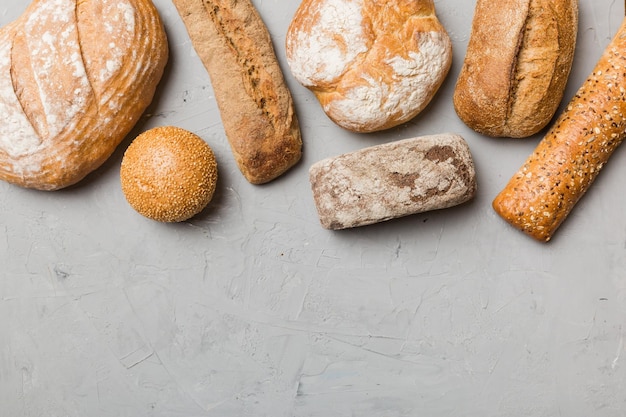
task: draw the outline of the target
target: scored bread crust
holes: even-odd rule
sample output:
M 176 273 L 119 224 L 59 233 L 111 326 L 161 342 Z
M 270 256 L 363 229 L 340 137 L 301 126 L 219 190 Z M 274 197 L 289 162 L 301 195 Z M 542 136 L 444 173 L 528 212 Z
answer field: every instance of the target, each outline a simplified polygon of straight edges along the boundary
M 300 129 L 290 92 L 287 87 L 277 60 L 270 35 L 256 8 L 249 0 L 173 0 L 175 5 L 186 27 L 194 48 L 209 74 L 225 133 L 237 164 L 244 177 L 252 184 L 266 183 L 285 173 L 300 160 L 302 144 Z
M 0 128 L 0 179 L 25 187 L 46 190 L 56 190 L 76 183 L 102 164 L 130 131 L 152 100 L 168 58 L 167 38 L 157 11 L 150 0 L 35 0 L 18 19 L 0 29 L 0 114 L 4 118 Z
M 314 93 L 328 117 L 341 127 L 356 132 L 372 132 L 387 129 L 408 121 L 424 110 L 442 84 L 450 69 L 452 57 L 452 46 L 448 34 L 436 16 L 433 0 L 405 0 L 384 2 L 369 0 L 304 0 L 296 12 L 288 29 L 286 39 L 286 57 L 293 76 Z
M 578 22 L 578 0 L 571 0 L 477 0 L 470 37 L 464 61 L 456 83 L 453 99 L 455 110 L 464 123 L 477 132 L 494 137 L 528 137 L 540 131 L 550 122 L 560 104 L 570 72 L 574 56 Z

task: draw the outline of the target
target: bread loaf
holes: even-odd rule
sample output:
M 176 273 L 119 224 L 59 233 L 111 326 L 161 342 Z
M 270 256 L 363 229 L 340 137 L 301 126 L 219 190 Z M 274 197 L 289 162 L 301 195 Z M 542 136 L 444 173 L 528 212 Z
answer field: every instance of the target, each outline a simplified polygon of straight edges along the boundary
M 468 126 L 478 132 L 489 136 L 522 138 L 535 134 L 545 127 L 553 117 L 562 99 L 574 56 L 578 22 L 578 0 L 478 0 L 476 4 L 469 43 L 453 96 L 454 107 L 461 120 Z
M 421 212 L 446 208 L 463 203 L 473 198 L 476 189 L 475 170 L 469 147 L 461 136 L 454 134 L 439 134 L 396 141 L 363 149 L 317 162 L 310 169 L 310 181 L 316 206 L 322 227 L 334 230 L 366 225 Z
M 47 190 L 56 190 L 76 183 L 104 162 L 133 127 L 152 99 L 168 58 L 167 39 L 156 9 L 150 0 L 35 0 L 17 20 L 0 29 L 0 167 L 0 179 L 25 187 Z
M 293 76 L 304 86 L 312 90 L 328 117 L 341 127 L 356 132 L 373 132 L 393 127 L 412 119 L 428 105 L 448 73 L 451 64 L 452 50 L 448 34 L 436 16 L 433 0 L 366 1 L 362 0 L 303 0 L 288 29 L 286 39 L 286 56 Z
M 226 135 L 239 168 L 247 180 L 254 184 L 266 183 L 283 174 L 300 160 L 302 143 L 298 120 L 295 113 L 291 95 L 286 85 L 274 51 L 269 33 L 257 10 L 249 0 L 173 0 L 175 5 L 187 29 L 193 45 L 209 74 Z
M 626 135 L 626 19 L 600 58 L 594 69 L 547 134 L 519 170 L 494 200 L 493 205 L 496 212 L 512 225 L 540 241 L 548 241 L 591 185 L 616 148 L 620 145 Z
M 173 126 L 163 126 L 148 130 L 136 137 L 124 153 L 120 170 L 120 179 L 122 190 L 128 202 L 138 213 L 153 220 L 165 222 L 179 222 L 187 220 L 202 211 L 212 199 L 215 191 L 218 177 L 217 162 L 211 148 L 203 139 L 189 131 Z

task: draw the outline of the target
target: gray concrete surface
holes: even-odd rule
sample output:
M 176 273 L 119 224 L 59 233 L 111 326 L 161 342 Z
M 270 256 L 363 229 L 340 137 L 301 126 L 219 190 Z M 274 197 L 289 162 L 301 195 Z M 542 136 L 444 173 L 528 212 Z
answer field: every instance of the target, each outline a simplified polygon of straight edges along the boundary
M 447 81 L 426 111 L 408 124 L 379 134 L 355 135 L 340 129 L 326 118 L 313 96 L 290 76 L 284 60 L 284 34 L 299 2 L 284 0 L 253 0 L 270 29 L 297 106 L 305 144 L 303 161 L 283 178 L 263 186 L 248 185 L 236 168 L 225 139 L 208 78 L 170 1 L 155 0 L 168 32 L 172 56 L 157 98 L 138 126 L 105 165 L 78 186 L 53 193 L 26 190 L 1 182 L 0 188 L 0 417 L 99 417 L 312 416 L 458 417 L 521 416 L 614 417 L 626 415 L 626 192 L 626 149 L 620 149 L 549 245 L 538 243 L 507 226 L 491 209 L 490 202 L 531 151 L 541 136 L 520 140 L 486 138 L 467 129 L 454 114 L 451 97 L 469 35 L 474 1 L 436 0 L 437 13 L 454 41 L 454 63 Z M 307 177 L 308 166 L 323 158 L 391 140 L 451 131 L 466 137 L 476 161 L 479 191 L 473 203 L 357 229 L 333 232 L 320 228 Z M 181 224 L 160 224 L 141 217 L 127 205 L 119 185 L 119 166 L 124 149 L 139 132 L 160 125 L 175 125 L 196 132 L 213 147 L 220 165 L 220 178 L 214 202 L 200 216 Z M 579 40 L 566 98 L 572 97 L 621 23 L 624 5 L 612 0 L 581 0 Z M 0 6 L 0 24 L 5 25 L 23 11 L 25 2 L 6 0 Z

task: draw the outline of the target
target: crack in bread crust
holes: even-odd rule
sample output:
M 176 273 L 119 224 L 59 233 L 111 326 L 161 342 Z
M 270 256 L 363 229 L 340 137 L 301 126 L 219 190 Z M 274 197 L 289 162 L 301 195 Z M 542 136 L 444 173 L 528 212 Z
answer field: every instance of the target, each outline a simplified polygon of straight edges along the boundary
M 458 116 L 466 125 L 479 133 L 494 137 L 506 137 L 523 138 L 537 133 L 547 125 L 553 117 L 561 101 L 572 65 L 578 28 L 578 0 L 501 0 L 498 7 L 494 7 L 492 0 L 477 0 L 469 42 L 453 96 L 454 107 Z
M 288 29 L 286 39 L 286 55 L 292 73 L 299 82 L 313 92 L 328 117 L 341 127 L 357 132 L 373 132 L 391 128 L 408 121 L 419 114 L 433 98 L 449 71 L 452 58 L 452 45 L 446 30 L 436 17 L 433 0 L 383 2 L 368 0 L 303 0 Z
M 215 0 L 204 0 L 205 8 L 219 34 L 230 47 L 238 62 L 241 67 L 242 73 L 246 75 L 242 79 L 247 92 L 253 99 L 257 106 L 270 121 L 272 125 L 276 125 L 275 117 L 277 104 L 277 98 L 273 91 L 275 87 L 272 78 L 266 71 L 262 62 L 263 52 L 257 47 L 257 42 L 248 35 L 242 28 L 246 25 L 245 21 L 237 18 L 228 7 L 222 7 Z

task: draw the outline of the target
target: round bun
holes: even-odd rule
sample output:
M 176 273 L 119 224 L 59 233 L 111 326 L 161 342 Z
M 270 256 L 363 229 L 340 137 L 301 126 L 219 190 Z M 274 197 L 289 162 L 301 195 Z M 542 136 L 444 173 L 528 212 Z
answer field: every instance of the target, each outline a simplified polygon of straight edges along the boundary
M 216 187 L 217 177 L 217 163 L 213 152 L 209 145 L 197 135 L 178 127 L 166 126 L 151 129 L 139 135 L 126 150 L 122 160 L 120 174 L 122 190 L 128 202 L 138 213 L 153 220 L 165 222 L 179 222 L 189 219 L 204 209 L 212 199 Z
M 446 30 L 437 17 L 433 0 L 421 1 L 363 1 L 311 0 L 301 2 L 287 30 L 285 43 L 287 63 L 295 79 L 313 92 L 327 116 L 339 126 L 354 132 L 373 132 L 391 128 L 411 120 L 425 109 L 445 80 L 452 64 L 452 42 Z

